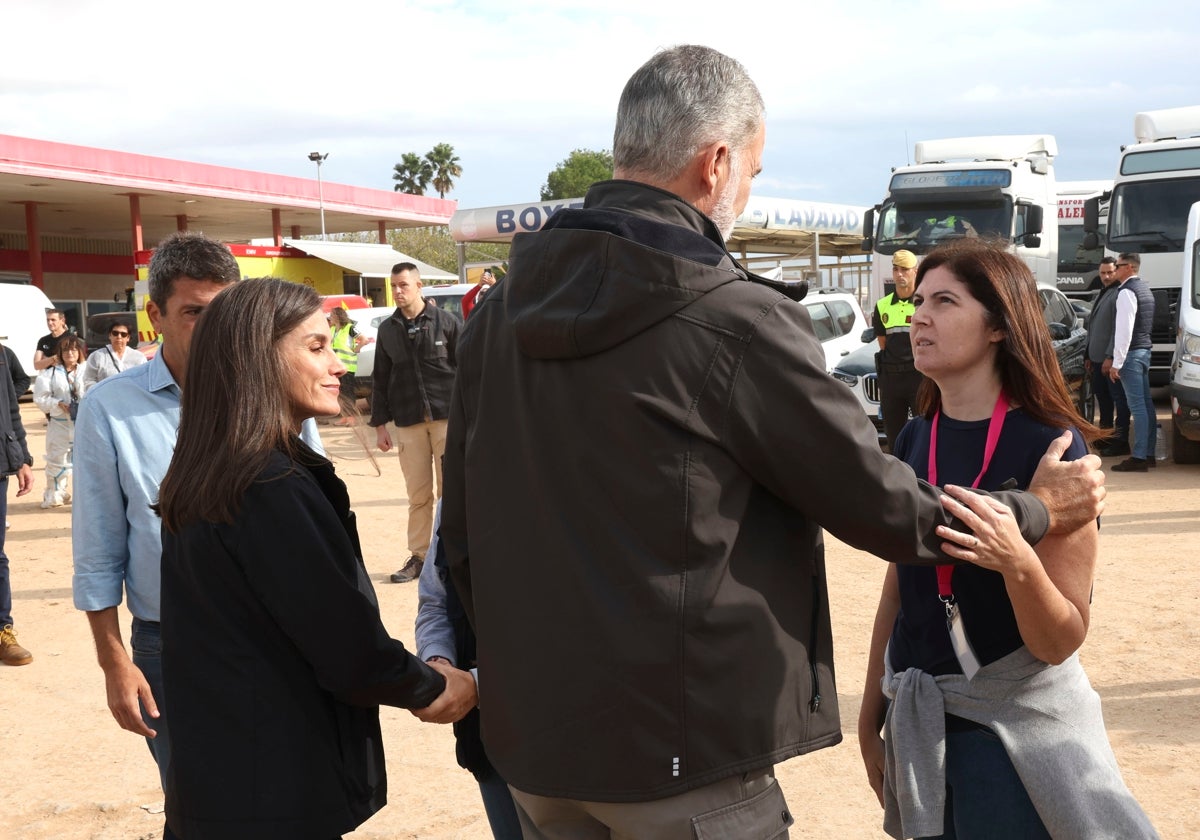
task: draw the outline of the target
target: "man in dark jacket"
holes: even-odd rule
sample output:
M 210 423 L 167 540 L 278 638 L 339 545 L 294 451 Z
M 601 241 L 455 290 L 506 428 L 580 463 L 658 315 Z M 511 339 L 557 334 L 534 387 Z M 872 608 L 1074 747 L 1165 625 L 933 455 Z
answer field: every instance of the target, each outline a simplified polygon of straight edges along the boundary
M 583 209 L 558 211 L 543 231 L 515 238 L 508 273 L 473 314 L 462 337 L 445 459 L 446 485 L 441 531 L 454 583 L 477 634 L 482 738 L 495 768 L 512 787 L 526 838 L 628 835 L 648 840 L 702 837 L 782 837 L 792 820 L 772 771 L 776 762 L 841 741 L 821 529 L 893 562 L 946 563 L 934 527 L 951 522 L 935 488 L 918 483 L 910 469 L 880 452 L 872 427 L 848 389 L 826 374 L 824 356 L 805 308 L 739 266 L 723 246 L 759 172 L 764 141 L 763 100 L 740 64 L 706 47 L 684 46 L 661 52 L 634 74 L 621 97 L 613 148 L 616 179 L 591 188 Z M 1030 494 L 1006 494 L 1029 540 L 1052 528 L 1070 530 L 1097 515 L 1104 495 L 1098 457 L 1060 464 L 1067 438 L 1057 440 L 1034 485 L 1061 480 L 1047 507 Z
M 28 391 L 31 383 L 31 377 L 27 374 L 15 353 L 6 345 L 0 346 L 3 351 L 4 357 L 3 363 L 7 365 L 8 374 L 13 386 L 14 392 L 18 399 Z
M 0 526 L 6 526 L 8 480 L 10 476 L 17 476 L 17 496 L 27 495 L 33 487 L 32 465 L 33 461 L 26 444 L 26 433 L 22 423 L 18 403 L 19 395 L 14 386 L 15 382 L 23 379 L 22 394 L 28 386 L 28 378 L 9 349 L 5 346 L 0 356 L 0 419 L 0 440 L 4 441 L 0 453 Z M 32 662 L 32 654 L 18 643 L 13 625 L 11 587 L 8 558 L 4 550 L 6 527 L 0 527 L 0 664 L 20 666 Z
M 1117 281 L 1116 258 L 1106 255 L 1099 265 L 1099 278 L 1102 288 L 1093 303 L 1087 334 L 1086 363 L 1099 412 L 1099 426 L 1103 429 L 1112 429 L 1111 437 L 1096 450 L 1103 456 L 1128 455 L 1130 451 L 1128 443 L 1130 424 L 1130 413 L 1121 382 L 1110 380 L 1109 372 L 1112 362 L 1112 351 L 1115 329 L 1116 298 L 1120 285 Z
M 403 567 L 389 577 L 393 583 L 405 583 L 419 578 L 431 537 L 436 498 L 442 495 L 442 460 L 446 439 L 446 425 L 456 367 L 455 352 L 462 321 L 454 314 L 426 303 L 421 294 L 422 283 L 416 265 L 405 262 L 392 268 L 391 284 L 397 310 L 379 326 L 372 381 L 371 426 L 376 428 L 377 446 L 383 453 L 392 450 L 393 442 L 387 423 L 392 422 L 409 503 L 408 518 L 408 558 Z

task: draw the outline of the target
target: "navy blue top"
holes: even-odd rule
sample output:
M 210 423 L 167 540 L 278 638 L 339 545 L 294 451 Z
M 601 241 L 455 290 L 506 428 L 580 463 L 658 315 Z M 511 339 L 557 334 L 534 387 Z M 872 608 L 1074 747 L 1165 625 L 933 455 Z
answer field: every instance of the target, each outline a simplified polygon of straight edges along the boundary
M 898 672 L 914 666 L 934 676 L 962 672 L 950 642 L 944 607 L 939 598 L 935 566 L 897 565 L 901 604 L 890 641 L 889 654 L 892 667 Z M 966 563 L 957 565 L 951 582 L 968 637 L 982 666 L 999 659 L 1023 645 L 1001 573 Z M 1027 488 L 1046 449 L 1062 432 L 1036 421 L 1019 408 L 1008 412 L 991 464 L 978 487 L 994 491 L 1011 478 L 1019 489 Z M 939 423 L 937 466 L 939 484 L 970 486 L 981 470 L 989 420 L 962 422 L 943 415 Z M 921 479 L 927 479 L 931 422 L 919 416 L 906 424 L 895 444 L 895 455 L 910 465 Z M 1063 460 L 1075 460 L 1086 454 L 1086 444 L 1073 428 L 1074 439 Z

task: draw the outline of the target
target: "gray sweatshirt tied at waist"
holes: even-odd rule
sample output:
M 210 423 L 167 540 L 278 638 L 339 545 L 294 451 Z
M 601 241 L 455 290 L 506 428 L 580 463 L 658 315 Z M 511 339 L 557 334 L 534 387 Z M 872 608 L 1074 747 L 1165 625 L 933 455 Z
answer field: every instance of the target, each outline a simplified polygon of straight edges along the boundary
M 937 836 L 943 832 L 945 796 L 945 714 L 950 714 L 988 727 L 1000 738 L 1046 829 L 1055 840 L 1129 840 L 1159 836 L 1125 784 L 1105 732 L 1100 702 L 1075 654 L 1058 666 L 1047 665 L 1023 647 L 981 669 L 970 682 L 959 673 L 934 677 L 913 667 L 897 675 L 888 664 L 882 683 L 883 693 L 891 699 L 885 722 L 885 831 L 894 838 Z

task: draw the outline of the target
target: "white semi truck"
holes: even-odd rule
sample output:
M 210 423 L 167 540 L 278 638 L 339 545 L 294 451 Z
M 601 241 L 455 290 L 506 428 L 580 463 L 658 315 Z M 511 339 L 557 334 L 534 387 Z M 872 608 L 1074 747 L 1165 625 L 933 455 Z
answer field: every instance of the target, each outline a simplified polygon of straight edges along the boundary
M 917 142 L 914 149 L 915 164 L 893 168 L 886 197 L 864 217 L 864 249 L 873 251 L 871 301 L 890 291 L 891 255 L 903 248 L 921 256 L 948 238 L 986 236 L 1002 238 L 1029 266 L 1040 285 L 1057 286 L 1058 227 L 1056 223 L 1057 191 L 1053 167 L 1058 145 L 1051 135 L 1019 135 L 957 138 Z
M 1191 206 L 1200 199 L 1200 106 L 1136 113 L 1134 120 L 1135 142 L 1122 148 L 1109 204 L 1107 222 L 1104 227 L 1106 252 L 1115 256 L 1123 252 L 1140 254 L 1141 261 L 1140 275 L 1155 294 L 1156 311 L 1152 329 L 1151 386 L 1167 386 L 1176 343 L 1187 220 Z M 1085 204 L 1085 223 L 1089 232 L 1101 232 L 1100 198 L 1093 198 Z

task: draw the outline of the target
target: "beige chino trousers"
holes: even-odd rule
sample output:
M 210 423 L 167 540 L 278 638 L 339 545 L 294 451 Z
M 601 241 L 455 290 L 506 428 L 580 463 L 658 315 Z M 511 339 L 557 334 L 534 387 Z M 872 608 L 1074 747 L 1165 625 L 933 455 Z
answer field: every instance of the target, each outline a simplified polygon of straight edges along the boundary
M 393 436 L 406 486 L 409 504 L 407 536 L 409 553 L 423 559 L 430 545 L 436 500 L 442 496 L 442 461 L 446 444 L 447 420 L 434 420 L 403 427 L 393 426 Z

